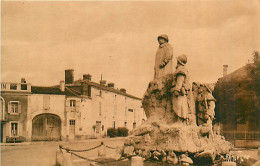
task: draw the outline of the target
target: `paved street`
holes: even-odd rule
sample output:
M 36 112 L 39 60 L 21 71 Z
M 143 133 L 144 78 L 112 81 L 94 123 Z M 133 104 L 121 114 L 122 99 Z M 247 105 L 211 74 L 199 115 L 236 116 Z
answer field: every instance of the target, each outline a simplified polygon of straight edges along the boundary
M 105 139 L 96 139 L 88 140 L 77 142 L 76 141 L 70 142 L 37 142 L 17 144 L 16 145 L 12 144 L 10 144 L 14 146 L 11 146 L 7 144 L 2 144 L 1 149 L 1 166 L 53 166 L 55 165 L 56 153 L 56 149 L 57 149 L 59 145 L 73 149 L 88 149 L 96 146 L 100 144 L 102 140 L 106 146 L 107 145 L 113 147 L 123 145 L 123 142 L 124 138 L 117 138 L 109 139 L 111 138 L 107 138 Z M 83 156 L 96 156 L 98 151 L 99 150 L 94 150 L 90 152 L 84 152 Z M 111 152 L 108 149 L 107 153 Z
M 78 150 L 88 149 L 94 147 L 98 145 L 103 141 L 105 145 L 113 147 L 122 146 L 125 138 L 107 138 L 103 139 L 94 139 L 81 141 L 77 142 L 78 141 L 68 142 L 39 142 L 11 144 L 1 144 L 1 166 L 55 166 L 56 156 L 56 150 L 59 145 L 72 149 L 80 149 Z M 235 151 L 241 150 L 245 154 L 251 155 L 249 156 L 257 161 L 257 149 L 235 149 Z M 97 149 L 87 152 L 76 153 L 85 157 L 92 157 L 97 156 L 98 150 Z M 111 154 L 114 150 L 110 149 L 106 149 L 106 154 Z M 77 157 L 72 157 L 77 160 Z

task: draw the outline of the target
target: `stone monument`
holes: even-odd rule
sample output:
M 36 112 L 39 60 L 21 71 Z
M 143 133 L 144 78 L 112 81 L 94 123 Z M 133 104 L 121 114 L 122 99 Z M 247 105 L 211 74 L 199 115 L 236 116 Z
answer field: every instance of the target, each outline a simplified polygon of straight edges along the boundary
M 216 158 L 220 158 L 222 154 L 227 154 L 232 147 L 232 146 L 229 142 L 225 141 L 224 137 L 214 133 L 212 127 L 212 122 L 214 118 L 215 98 L 211 95 L 214 89 L 212 85 L 195 83 L 191 84 L 189 81 L 189 74 L 186 68 L 187 59 L 187 55 L 181 55 L 177 57 L 177 66 L 175 72 L 164 72 L 159 71 L 168 64 L 172 57 L 163 55 L 165 53 L 161 52 L 161 57 L 155 59 L 160 61 L 156 62 L 155 71 L 155 76 L 158 76 L 158 71 L 161 72 L 160 77 L 155 77 L 149 84 L 142 101 L 142 105 L 145 111 L 148 120 L 142 125 L 131 132 L 130 135 L 124 144 L 125 149 L 123 155 L 127 156 L 128 155 L 136 154 L 146 159 L 150 159 L 173 164 L 181 164 L 186 165 L 195 163 L 196 164 L 206 164 L 213 163 Z M 160 35 L 157 40 L 166 38 L 168 43 L 168 37 L 165 35 Z M 128 149 L 132 149 L 131 153 Z

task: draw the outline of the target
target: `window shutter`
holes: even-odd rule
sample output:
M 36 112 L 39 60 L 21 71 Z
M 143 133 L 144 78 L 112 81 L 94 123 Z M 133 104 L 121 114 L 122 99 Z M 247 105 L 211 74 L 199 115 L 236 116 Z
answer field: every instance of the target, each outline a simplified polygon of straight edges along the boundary
M 70 107 L 70 100 L 66 100 L 66 104 L 65 105 L 66 107 Z
M 79 112 L 80 110 L 80 101 L 76 100 L 76 112 Z
M 66 112 L 69 111 L 70 104 L 70 100 L 67 99 L 65 102 L 65 108 Z
M 43 98 L 43 108 L 46 110 L 50 109 L 50 96 L 48 96 L 44 95 Z
M 11 102 L 9 100 L 8 105 L 8 113 L 10 114 L 12 112 L 11 107 L 12 109 L 11 104 Z
M 21 113 L 21 102 L 18 102 L 18 113 Z

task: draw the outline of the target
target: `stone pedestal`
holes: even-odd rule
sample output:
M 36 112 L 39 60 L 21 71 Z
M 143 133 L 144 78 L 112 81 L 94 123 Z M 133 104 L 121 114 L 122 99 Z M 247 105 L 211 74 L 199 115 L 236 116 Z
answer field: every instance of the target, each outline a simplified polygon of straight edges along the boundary
M 172 74 L 168 74 L 164 79 L 163 89 L 159 89 L 155 81 L 157 80 L 151 81 L 145 94 L 142 103 L 148 119 L 144 124 L 131 132 L 129 137 L 125 142 L 125 148 L 128 149 L 132 147 L 141 154 L 142 157 L 146 159 L 150 159 L 167 162 L 184 162 L 193 160 L 194 164 L 201 163 L 205 164 L 212 163 L 215 159 L 216 156 L 223 154 L 227 154 L 232 147 L 232 146 L 229 142 L 225 141 L 224 137 L 217 135 L 212 132 L 212 124 L 202 125 L 198 126 L 196 123 L 196 118 L 195 111 L 191 111 L 187 119 L 183 121 L 177 118 L 172 106 L 172 94 L 171 90 L 172 80 Z M 188 106 L 195 109 L 195 102 L 192 96 L 187 95 Z M 180 160 L 183 155 L 187 157 L 184 161 Z M 175 153 L 175 157 L 171 155 Z
M 236 162 L 222 162 L 222 166 L 236 166 L 237 165 Z
M 63 161 L 63 153 L 61 149 L 57 149 L 56 152 L 56 166 L 61 166 Z
M 135 156 L 131 158 L 131 166 L 143 166 L 143 158 L 138 156 Z
M 73 164 L 72 157 L 70 153 L 64 153 L 64 158 L 63 159 L 62 166 L 73 166 Z

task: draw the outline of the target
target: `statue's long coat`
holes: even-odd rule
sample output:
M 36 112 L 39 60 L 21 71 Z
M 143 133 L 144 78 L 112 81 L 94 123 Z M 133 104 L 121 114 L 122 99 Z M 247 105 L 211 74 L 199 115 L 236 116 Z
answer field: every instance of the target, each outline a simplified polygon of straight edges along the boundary
M 154 79 L 160 79 L 164 76 L 168 74 L 173 73 L 172 65 L 173 49 L 171 45 L 172 44 L 166 43 L 160 45 L 157 51 L 155 59 L 155 65 L 154 69 L 155 71 L 154 75 Z M 163 60 L 169 60 L 169 61 L 164 68 L 160 68 L 160 64 L 163 64 L 161 63 L 165 61 Z
M 173 87 L 178 86 L 179 86 L 185 89 L 186 93 L 185 95 L 173 96 L 172 98 L 173 110 L 178 117 L 183 119 L 192 118 L 193 124 L 196 123 L 195 118 L 195 105 L 192 92 L 191 89 L 191 87 L 189 79 L 189 75 L 187 69 L 183 66 L 178 66 L 174 74 Z M 177 85 L 178 76 L 179 77 L 184 77 L 183 82 L 180 84 L 182 85 Z M 190 117 L 191 116 L 193 117 Z

